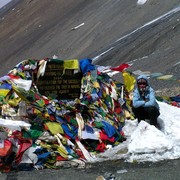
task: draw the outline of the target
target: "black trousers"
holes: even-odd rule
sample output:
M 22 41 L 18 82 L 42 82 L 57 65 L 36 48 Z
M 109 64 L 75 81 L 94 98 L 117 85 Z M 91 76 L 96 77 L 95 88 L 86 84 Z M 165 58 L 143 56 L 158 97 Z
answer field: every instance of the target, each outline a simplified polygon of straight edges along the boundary
M 135 116 L 138 120 L 138 124 L 141 120 L 149 119 L 150 120 L 150 124 L 153 125 L 157 126 L 155 125 L 157 125 L 157 118 L 160 114 L 159 110 L 155 107 L 153 106 L 149 106 L 151 107 L 140 107 L 136 108 L 132 107 L 132 110 Z

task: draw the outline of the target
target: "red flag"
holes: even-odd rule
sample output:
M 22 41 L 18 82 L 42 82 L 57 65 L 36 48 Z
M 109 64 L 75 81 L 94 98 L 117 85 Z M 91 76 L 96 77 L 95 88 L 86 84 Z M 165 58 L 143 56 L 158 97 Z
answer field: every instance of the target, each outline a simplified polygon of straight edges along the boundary
M 129 65 L 131 64 L 122 63 L 124 64 L 122 64 L 119 66 L 112 68 L 109 69 L 116 71 L 120 71 L 121 72 L 131 66 Z

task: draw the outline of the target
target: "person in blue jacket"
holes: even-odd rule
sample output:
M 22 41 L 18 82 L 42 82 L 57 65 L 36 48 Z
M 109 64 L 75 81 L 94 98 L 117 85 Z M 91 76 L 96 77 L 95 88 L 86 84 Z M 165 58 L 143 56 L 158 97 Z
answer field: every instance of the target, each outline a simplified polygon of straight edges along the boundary
M 137 79 L 137 87 L 134 91 L 132 105 L 132 110 L 135 116 L 138 120 L 138 124 L 141 120 L 149 119 L 150 120 L 150 124 L 156 126 L 156 127 L 158 126 L 157 119 L 160 114 L 159 110 L 159 106 L 156 100 L 155 93 L 153 89 L 149 84 L 147 76 L 143 75 L 140 75 Z

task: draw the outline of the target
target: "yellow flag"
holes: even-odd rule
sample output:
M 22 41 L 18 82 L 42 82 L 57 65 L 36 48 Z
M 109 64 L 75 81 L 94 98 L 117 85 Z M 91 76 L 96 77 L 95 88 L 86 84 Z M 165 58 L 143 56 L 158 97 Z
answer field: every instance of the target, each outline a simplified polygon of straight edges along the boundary
M 71 60 L 65 60 L 63 64 L 65 70 L 66 69 L 78 69 L 79 67 L 79 61 L 77 59 L 73 59 Z
M 122 72 L 122 73 L 124 81 L 124 85 L 127 91 L 129 92 L 133 90 L 134 88 L 134 87 L 136 80 L 134 76 L 133 76 L 129 73 L 125 71 Z

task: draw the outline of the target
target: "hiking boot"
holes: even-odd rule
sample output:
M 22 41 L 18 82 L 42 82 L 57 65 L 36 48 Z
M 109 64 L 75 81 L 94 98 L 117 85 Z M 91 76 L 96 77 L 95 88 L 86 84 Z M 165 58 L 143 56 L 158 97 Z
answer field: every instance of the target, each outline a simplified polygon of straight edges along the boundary
M 161 130 L 160 124 L 158 123 L 154 126 L 158 129 Z

